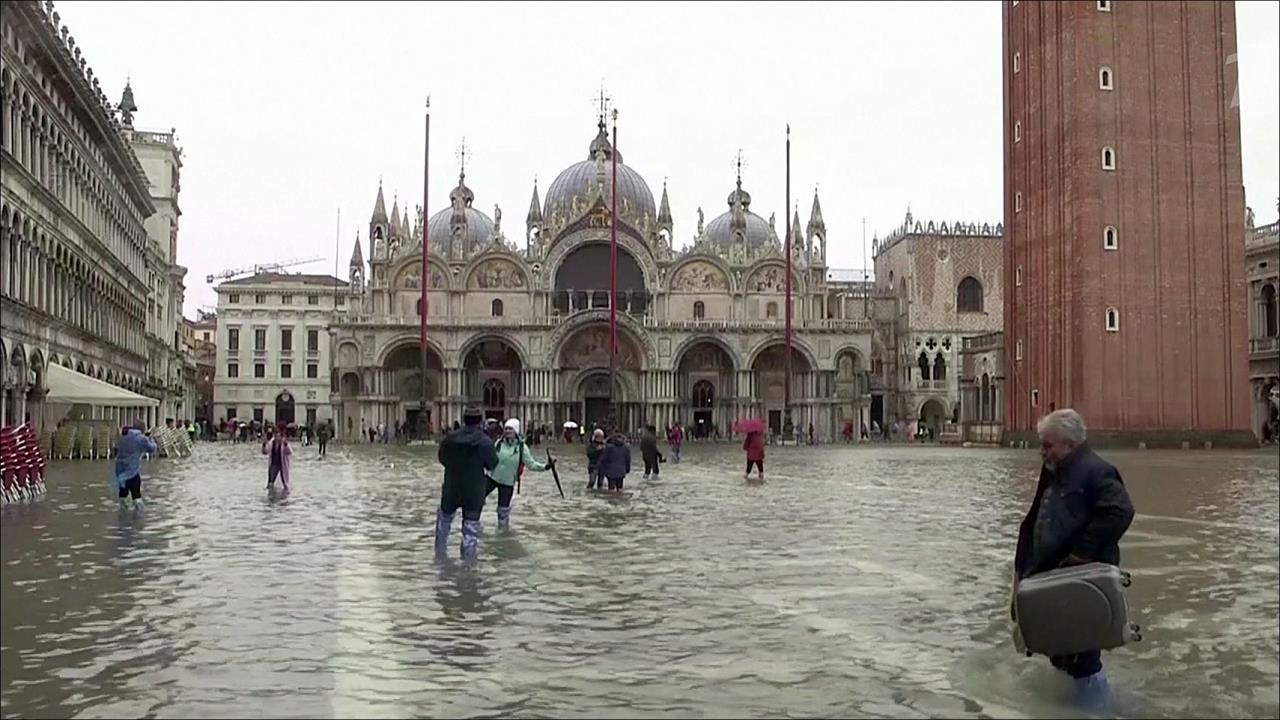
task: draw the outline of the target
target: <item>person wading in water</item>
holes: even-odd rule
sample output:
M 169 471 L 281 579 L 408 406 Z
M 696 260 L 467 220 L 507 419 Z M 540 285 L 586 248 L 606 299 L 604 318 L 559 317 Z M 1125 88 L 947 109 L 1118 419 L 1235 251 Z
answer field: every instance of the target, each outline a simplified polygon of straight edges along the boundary
M 117 444 L 116 457 L 112 479 L 112 487 L 116 490 L 122 511 L 129 509 L 128 500 L 131 495 L 134 509 L 142 509 L 143 505 L 141 494 L 141 462 L 143 454 L 154 454 L 158 451 L 156 444 L 148 434 L 144 435 L 142 423 L 138 422 L 132 427 L 125 428 Z
M 268 457 L 268 473 L 267 490 L 273 490 L 276 477 L 280 478 L 283 491 L 288 492 L 290 488 L 290 473 L 292 450 L 288 442 L 284 426 L 280 425 L 274 433 L 268 432 L 268 437 L 262 447 L 262 453 Z
M 487 482 L 486 471 L 493 471 L 498 463 L 494 442 L 481 430 L 482 414 L 478 408 L 468 407 L 464 412 L 464 425 L 448 434 L 438 448 L 438 460 L 444 467 L 444 478 L 441 491 L 441 500 L 437 515 L 435 542 L 435 555 L 438 561 L 447 558 L 447 543 L 454 517 L 459 509 L 463 511 L 462 534 L 462 561 L 467 564 L 474 564 L 478 558 L 478 541 L 481 527 L 480 520 L 486 496 Z
M 516 484 L 519 480 L 524 469 L 539 472 L 548 470 L 554 466 L 554 459 L 545 465 L 534 458 L 520 433 L 521 428 L 519 420 L 512 418 L 504 423 L 502 436 L 495 444 L 497 463 L 487 484 L 486 496 L 498 489 L 498 504 L 497 509 L 498 525 L 499 529 L 507 529 L 510 525 L 511 504 Z

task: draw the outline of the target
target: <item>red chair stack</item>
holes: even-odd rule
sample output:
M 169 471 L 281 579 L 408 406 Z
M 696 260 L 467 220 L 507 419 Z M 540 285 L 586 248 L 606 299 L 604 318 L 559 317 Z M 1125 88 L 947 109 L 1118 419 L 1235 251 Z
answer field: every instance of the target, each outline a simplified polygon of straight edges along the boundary
M 45 491 L 44 479 L 46 470 L 46 462 L 33 429 L 28 423 L 23 425 L 0 428 L 0 475 L 3 485 L 3 500 L 7 503 L 33 497 Z

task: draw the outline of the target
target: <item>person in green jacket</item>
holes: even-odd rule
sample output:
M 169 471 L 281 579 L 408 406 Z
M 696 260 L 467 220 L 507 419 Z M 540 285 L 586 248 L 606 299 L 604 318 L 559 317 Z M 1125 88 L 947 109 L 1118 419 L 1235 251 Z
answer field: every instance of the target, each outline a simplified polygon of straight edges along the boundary
M 546 471 L 555 465 L 553 459 L 544 465 L 534 458 L 520 433 L 521 428 L 519 420 L 513 418 L 507 420 L 504 424 L 502 437 L 496 441 L 495 446 L 498 462 L 492 473 L 486 492 L 486 496 L 497 489 L 499 494 L 497 512 L 499 529 L 508 529 L 510 524 L 511 503 L 516 484 L 526 468 L 536 472 Z

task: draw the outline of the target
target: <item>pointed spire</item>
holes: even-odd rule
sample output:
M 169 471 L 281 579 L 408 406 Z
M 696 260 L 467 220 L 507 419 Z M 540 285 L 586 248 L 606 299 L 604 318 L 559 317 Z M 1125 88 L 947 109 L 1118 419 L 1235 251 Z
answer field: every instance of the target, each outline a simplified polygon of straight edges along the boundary
M 537 185 L 537 181 L 535 177 L 530 206 L 526 218 L 526 222 L 530 224 L 537 222 L 541 222 L 543 218 L 541 209 L 541 205 Z
M 802 231 L 797 205 L 794 211 L 791 233 L 792 250 L 793 254 L 798 254 L 797 246 L 804 246 L 804 238 Z
M 371 224 L 386 224 L 388 221 L 381 179 L 379 180 L 379 186 L 376 198 L 375 205 L 371 219 Z
M 811 210 L 811 216 L 809 220 L 808 226 L 809 234 L 818 233 L 823 234 L 825 231 L 825 225 L 821 210 L 818 191 L 815 186 L 815 193 Z
M 393 205 L 389 227 L 389 235 L 392 237 L 398 237 L 400 234 L 401 226 L 400 215 L 398 205 L 398 193 L 393 196 Z
M 138 109 L 135 102 L 130 80 L 127 79 L 121 100 L 118 106 L 121 116 L 122 125 L 126 128 L 132 128 L 133 124 L 133 115 Z
M 667 186 L 665 178 L 664 181 L 663 190 L 657 219 L 658 225 L 670 226 L 673 222 L 669 205 Z
M 357 232 L 355 242 L 349 265 L 352 267 L 359 267 L 364 264 L 361 243 L 358 230 Z

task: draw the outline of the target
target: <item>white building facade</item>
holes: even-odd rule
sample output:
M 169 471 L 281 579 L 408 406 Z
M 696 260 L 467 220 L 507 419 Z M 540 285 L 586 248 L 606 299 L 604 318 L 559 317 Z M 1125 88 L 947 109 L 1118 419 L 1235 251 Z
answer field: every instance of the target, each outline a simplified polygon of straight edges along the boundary
M 0 139 L 0 316 L 4 317 L 0 338 L 0 423 L 46 425 L 46 399 L 50 397 L 50 365 L 86 375 L 109 384 L 124 405 L 100 404 L 87 409 L 95 418 L 155 420 L 155 411 L 134 403 L 147 380 L 146 305 L 148 299 L 145 220 L 155 211 L 147 181 L 113 108 L 52 6 L 24 1 L 6 3 L 0 18 L 0 73 L 3 85 Z
M 331 419 L 330 390 L 331 359 L 329 330 L 337 300 L 345 300 L 346 282 L 327 275 L 264 273 L 225 282 L 217 287 L 216 369 L 213 392 L 213 423 L 234 419 L 313 426 Z

